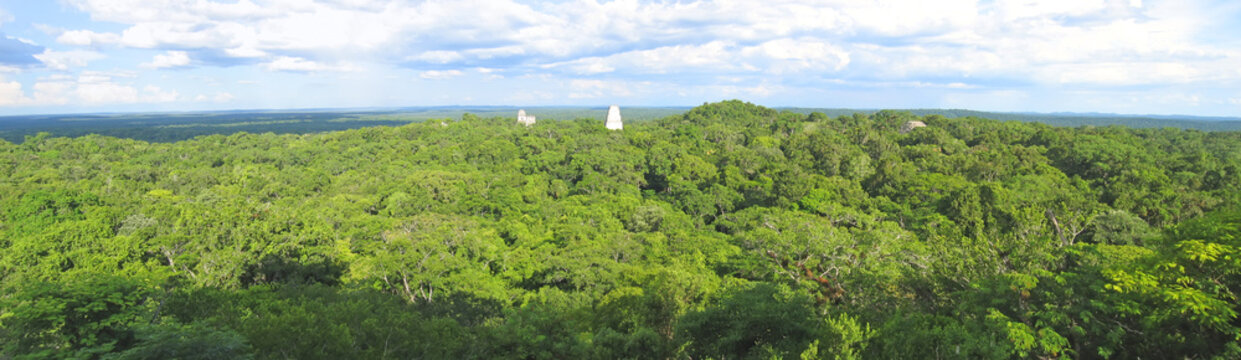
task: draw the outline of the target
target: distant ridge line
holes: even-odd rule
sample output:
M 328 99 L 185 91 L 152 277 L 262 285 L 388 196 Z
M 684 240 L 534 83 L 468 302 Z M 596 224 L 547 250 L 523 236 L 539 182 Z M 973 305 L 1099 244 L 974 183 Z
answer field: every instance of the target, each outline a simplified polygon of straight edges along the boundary
M 539 106 L 509 105 L 444 105 L 434 106 L 367 107 L 263 109 L 243 109 L 209 110 L 128 112 L 95 112 L 0 115 L 0 120 L 11 118 L 32 118 L 99 117 L 177 115 L 246 114 L 297 113 L 389 113 L 437 111 L 505 111 L 523 108 L 538 109 L 573 110 L 607 110 L 609 105 L 581 106 L 543 105 Z M 850 115 L 857 113 L 871 114 L 882 111 L 908 112 L 918 116 L 939 115 L 950 117 L 965 117 L 969 116 L 1002 120 L 1019 120 L 1031 118 L 1043 118 L 1047 119 L 1068 118 L 1139 119 L 1216 122 L 1217 121 L 1241 121 L 1241 117 L 1182 115 L 1136 114 L 1090 112 L 1009 112 L 987 111 L 953 108 L 826 108 L 804 107 L 771 107 L 772 109 L 800 113 L 820 112 L 830 116 Z M 625 108 L 655 110 L 690 110 L 696 106 L 636 106 L 630 105 Z
M 511 118 L 520 107 L 504 105 L 458 105 L 446 106 L 332 109 L 292 109 L 122 113 L 39 114 L 0 116 L 0 138 L 16 144 L 40 132 L 48 132 L 55 136 L 80 136 L 92 134 L 140 139 L 150 141 L 176 141 L 202 135 L 244 132 L 304 133 L 343 130 L 371 126 L 396 125 L 433 119 L 460 119 L 467 113 L 484 118 Z M 1241 131 L 1241 118 L 1165 115 L 1133 115 L 1090 113 L 1018 113 L 990 112 L 960 109 L 898 109 L 890 110 L 834 108 L 774 107 L 768 109 L 805 114 L 819 112 L 830 117 L 851 116 L 856 113 L 869 114 L 885 111 L 910 114 L 921 117 L 936 115 L 952 118 L 971 117 L 1004 121 L 1032 122 L 1062 127 L 1099 126 L 1123 126 L 1133 128 L 1174 128 L 1207 131 Z M 544 120 L 605 119 L 608 106 L 534 106 L 524 107 L 529 114 Z M 655 107 L 625 106 L 625 121 L 634 123 L 680 116 L 694 108 L 688 107 Z
M 991 112 L 961 109 L 865 109 L 784 107 L 774 109 L 807 114 L 814 112 L 819 112 L 832 117 L 851 115 L 855 113 L 872 114 L 882 111 L 907 112 L 917 116 L 941 115 L 950 118 L 970 117 L 1009 121 L 1034 122 L 1055 126 L 1075 127 L 1080 126 L 1101 126 L 1118 125 L 1136 128 L 1162 128 L 1166 127 L 1212 131 L 1232 131 L 1241 130 L 1241 117 L 1213 117 L 1182 115 L 1139 115 L 1096 113 L 1043 113 L 1021 112 Z

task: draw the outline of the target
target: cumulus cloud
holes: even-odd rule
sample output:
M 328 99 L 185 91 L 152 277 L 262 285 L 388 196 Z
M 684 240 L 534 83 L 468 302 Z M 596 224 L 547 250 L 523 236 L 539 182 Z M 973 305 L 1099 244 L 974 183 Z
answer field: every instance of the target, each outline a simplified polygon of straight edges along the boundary
M 88 73 L 81 74 L 72 88 L 67 93 L 83 104 L 114 104 L 170 102 L 178 100 L 178 93 L 174 91 L 166 91 L 156 86 L 148 85 L 139 90 L 133 86 L 114 82 L 111 76 L 101 73 Z
M 354 67 L 348 64 L 326 64 L 313 61 L 298 57 L 281 56 L 261 65 L 269 71 L 302 72 L 339 71 L 355 71 Z
M 916 1 L 902 0 L 880 0 L 848 3 L 840 2 L 835 4 L 841 14 L 837 16 L 841 25 L 836 28 L 846 33 L 888 37 L 923 36 L 947 33 L 977 26 L 980 16 L 980 1 L 969 0 Z
M 30 103 L 36 105 L 63 105 L 71 102 L 70 94 L 77 85 L 71 78 L 67 77 L 63 78 L 57 77 L 41 80 L 33 85 L 34 95 L 33 99 Z
M 15 81 L 6 81 L 2 78 L 0 78 L 0 106 L 5 106 L 22 105 L 27 103 L 31 100 L 26 97 L 24 92 L 22 90 L 22 84 Z
M 54 51 L 50 49 L 46 49 L 41 53 L 32 56 L 39 60 L 49 69 L 62 71 L 87 66 L 89 62 L 106 57 L 102 53 L 91 51 L 78 50 L 62 51 Z
M 120 42 L 120 35 L 109 33 L 100 33 L 89 30 L 70 30 L 61 32 L 56 41 L 60 44 L 82 46 L 90 46 L 114 44 Z
M 755 46 L 742 49 L 741 54 L 750 57 L 760 57 L 765 62 L 769 63 L 766 68 L 778 73 L 791 72 L 796 72 L 804 70 L 825 71 L 840 71 L 850 63 L 850 56 L 848 52 L 830 43 L 813 38 L 793 39 L 786 38 L 769 41 Z
M 727 70 L 741 67 L 731 57 L 736 49 L 735 43 L 728 41 L 713 41 L 704 44 L 665 46 L 652 49 L 628 51 L 600 57 L 588 57 L 560 63 L 552 63 L 542 67 L 550 69 L 563 68 L 577 74 L 590 74 L 607 73 L 622 69 L 629 73 L 663 74 L 672 71 L 692 71 L 696 70 L 715 71 Z
M 458 70 L 431 70 L 427 71 L 423 71 L 418 76 L 424 79 L 441 80 L 450 79 L 459 76 L 463 74 L 463 72 Z
M 1201 69 L 1179 63 L 1135 62 L 1133 63 L 1104 63 L 1057 65 L 1050 66 L 1043 69 L 1044 74 L 1040 78 L 1059 83 L 1074 83 L 1104 85 L 1136 85 L 1157 83 L 1162 84 L 1181 84 L 1202 81 L 1204 77 L 1215 76 L 1210 73 L 1204 73 Z
M 1039 18 L 1050 16 L 1084 16 L 1106 10 L 1109 2 L 1105 0 L 1011 0 L 1009 1 L 999 1 L 994 4 L 995 11 L 1006 21 L 1012 21 L 1020 19 Z M 1140 6 L 1140 2 L 1131 5 Z
M 570 3 L 524 3 L 511 0 L 436 2 L 359 0 L 326 2 L 171 0 L 154 3 L 138 0 L 69 0 L 72 5 L 97 19 L 128 25 L 119 35 L 74 29 L 60 34 L 59 43 L 77 45 L 118 44 L 129 47 L 183 51 L 188 49 L 211 50 L 228 57 L 257 59 L 267 70 L 304 72 L 349 70 L 352 62 L 433 64 L 460 68 L 487 67 L 563 71 L 576 75 L 605 74 L 663 74 L 675 71 L 811 74 L 845 72 L 837 77 L 890 77 L 962 75 L 1026 78 L 1073 64 L 1101 64 L 1161 58 L 1183 63 L 1221 56 L 1236 60 L 1240 55 L 1193 42 L 1194 28 L 1185 14 L 1153 9 L 1137 0 L 1001 0 L 997 1 L 953 0 L 930 2 L 902 0 L 805 2 L 801 1 L 740 2 L 717 0 L 669 2 L 583 0 Z M 1104 75 L 1093 82 L 1108 82 Z
M 114 73 L 90 71 L 84 71 L 76 77 L 63 74 L 54 75 L 38 79 L 33 86 L 33 96 L 28 96 L 19 82 L 0 79 L 0 106 L 34 106 L 57 105 L 103 105 L 145 103 L 157 103 L 179 101 L 180 97 L 177 91 L 163 89 L 157 86 L 147 85 L 140 89 L 131 84 L 116 81 L 117 77 L 125 78 L 133 76 L 128 73 Z
M 633 95 L 635 91 L 643 91 L 644 88 L 650 85 L 649 83 L 624 81 L 611 81 L 580 79 L 569 80 L 569 87 L 571 91 L 568 96 L 574 99 L 613 98 L 620 97 L 628 97 Z
M 155 55 L 151 62 L 142 64 L 143 67 L 152 68 L 154 69 L 184 67 L 190 64 L 191 60 L 188 54 L 184 51 L 174 51 L 168 51 L 162 54 Z
M 1082 89 L 1169 86 L 1235 88 L 1241 80 L 1241 49 L 1217 39 L 1221 29 L 1235 28 L 1235 11 L 1222 16 L 1218 7 L 1198 0 L 947 0 L 931 2 L 910 0 L 776 0 L 757 2 L 722 0 L 656 1 L 652 0 L 544 2 L 509 0 L 415 1 L 387 0 L 279 1 L 229 0 L 63 0 L 72 8 L 119 27 L 56 30 L 58 45 L 90 47 L 84 50 L 145 49 L 159 54 L 139 66 L 155 69 L 182 67 L 245 66 L 276 72 L 315 73 L 378 69 L 403 71 L 387 76 L 456 81 L 532 81 L 547 88 L 527 93 L 532 100 L 565 98 L 590 99 L 617 96 L 659 98 L 657 93 L 716 98 L 731 96 L 765 97 L 839 86 L 855 88 L 903 88 L 967 92 L 956 100 L 1002 101 L 1040 96 L 1041 92 L 989 88 L 989 84 L 1023 87 Z M 4 36 L 0 50 L 20 49 L 0 52 L 0 66 L 25 70 L 41 63 L 52 69 L 72 69 L 92 60 L 85 51 L 74 57 Z M 141 98 L 147 89 L 116 83 L 131 90 L 115 89 L 127 98 Z M 214 99 L 210 92 L 194 91 L 207 101 Z M 603 91 L 627 86 L 628 94 Z
M 602 57 L 588 57 L 565 62 L 543 65 L 547 69 L 563 69 L 571 74 L 582 75 L 603 74 L 617 72 L 625 74 L 683 74 L 695 73 L 712 74 L 759 73 L 780 74 L 804 72 L 831 73 L 844 69 L 850 62 L 849 52 L 828 42 L 812 38 L 778 39 L 744 47 L 732 41 L 713 41 L 698 45 L 679 45 L 624 52 Z
M 421 61 L 431 63 L 444 64 L 461 60 L 465 57 L 460 53 L 455 51 L 437 50 L 433 50 L 412 55 L 406 57 L 406 60 L 415 61 Z
M 230 93 L 226 92 L 219 92 L 213 95 L 201 94 L 195 97 L 193 101 L 200 102 L 208 102 L 225 103 L 230 101 L 236 97 Z

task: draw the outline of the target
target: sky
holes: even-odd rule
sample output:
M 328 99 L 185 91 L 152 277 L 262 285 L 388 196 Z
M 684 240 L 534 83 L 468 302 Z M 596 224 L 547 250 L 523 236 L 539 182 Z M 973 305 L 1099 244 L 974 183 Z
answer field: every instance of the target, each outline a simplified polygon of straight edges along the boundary
M 1229 0 L 1016 0 L 642 1 L 559 0 L 547 1 L 475 0 L 427 1 L 372 0 L 0 0 L 0 115 L 56 113 L 479 105 L 686 106 L 737 98 L 762 105 L 837 108 L 948 108 L 993 111 L 1084 112 L 1241 116 L 1241 1 Z

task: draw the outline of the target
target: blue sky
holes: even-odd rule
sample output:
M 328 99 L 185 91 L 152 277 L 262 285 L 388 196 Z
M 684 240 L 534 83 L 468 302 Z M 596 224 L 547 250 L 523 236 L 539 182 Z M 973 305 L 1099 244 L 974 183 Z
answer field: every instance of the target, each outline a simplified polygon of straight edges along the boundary
M 770 106 L 874 108 L 960 108 L 997 111 L 1058 111 L 1241 116 L 1241 1 L 1068 0 L 1043 1 L 899 0 L 847 1 L 644 1 L 634 0 L 520 1 L 498 0 L 414 1 L 361 0 L 0 0 L 0 114 L 237 109 L 460 105 L 690 105 L 735 98 Z

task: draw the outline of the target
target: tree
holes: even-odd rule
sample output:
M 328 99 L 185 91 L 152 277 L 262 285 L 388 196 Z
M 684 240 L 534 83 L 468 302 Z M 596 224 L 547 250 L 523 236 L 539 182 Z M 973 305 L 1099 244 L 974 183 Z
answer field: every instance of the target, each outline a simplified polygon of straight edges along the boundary
M 351 269 L 355 280 L 378 280 L 383 288 L 402 295 L 411 302 L 421 301 L 432 302 L 439 295 L 463 292 L 486 298 L 507 299 L 502 284 L 493 276 L 504 248 L 503 244 L 493 230 L 480 228 L 477 222 L 469 218 L 431 214 L 415 215 L 398 229 L 383 233 L 379 240 L 362 242 L 358 247 L 359 254 Z
M 1129 308 L 1129 311 L 1158 326 L 1156 332 L 1146 336 L 1150 342 L 1141 347 L 1153 355 L 1179 356 L 1183 354 L 1198 354 L 1224 358 L 1241 356 L 1241 347 L 1237 342 L 1241 337 L 1241 326 L 1238 322 L 1238 290 L 1241 286 L 1241 258 L 1235 256 L 1241 248 L 1241 210 L 1225 209 L 1175 226 L 1156 245 L 1157 250 L 1144 266 L 1131 269 L 1114 269 L 1105 273 L 1111 279 L 1108 289 L 1125 294 L 1132 294 L 1140 300 L 1140 307 Z
M 678 331 L 678 337 L 687 344 L 685 351 L 690 358 L 764 358 L 773 356 L 790 357 L 800 353 L 819 337 L 819 324 L 815 312 L 813 299 L 803 293 L 791 291 L 788 287 L 759 283 L 740 286 L 727 291 L 720 300 L 700 311 L 688 314 L 681 321 Z
M 62 358 L 92 358 L 114 351 L 125 349 L 135 342 L 133 326 L 150 321 L 154 288 L 143 282 L 122 277 L 97 274 L 83 274 L 76 278 L 54 282 L 34 281 L 26 283 L 13 294 L 0 298 L 0 338 L 5 339 L 3 353 L 19 359 Z

